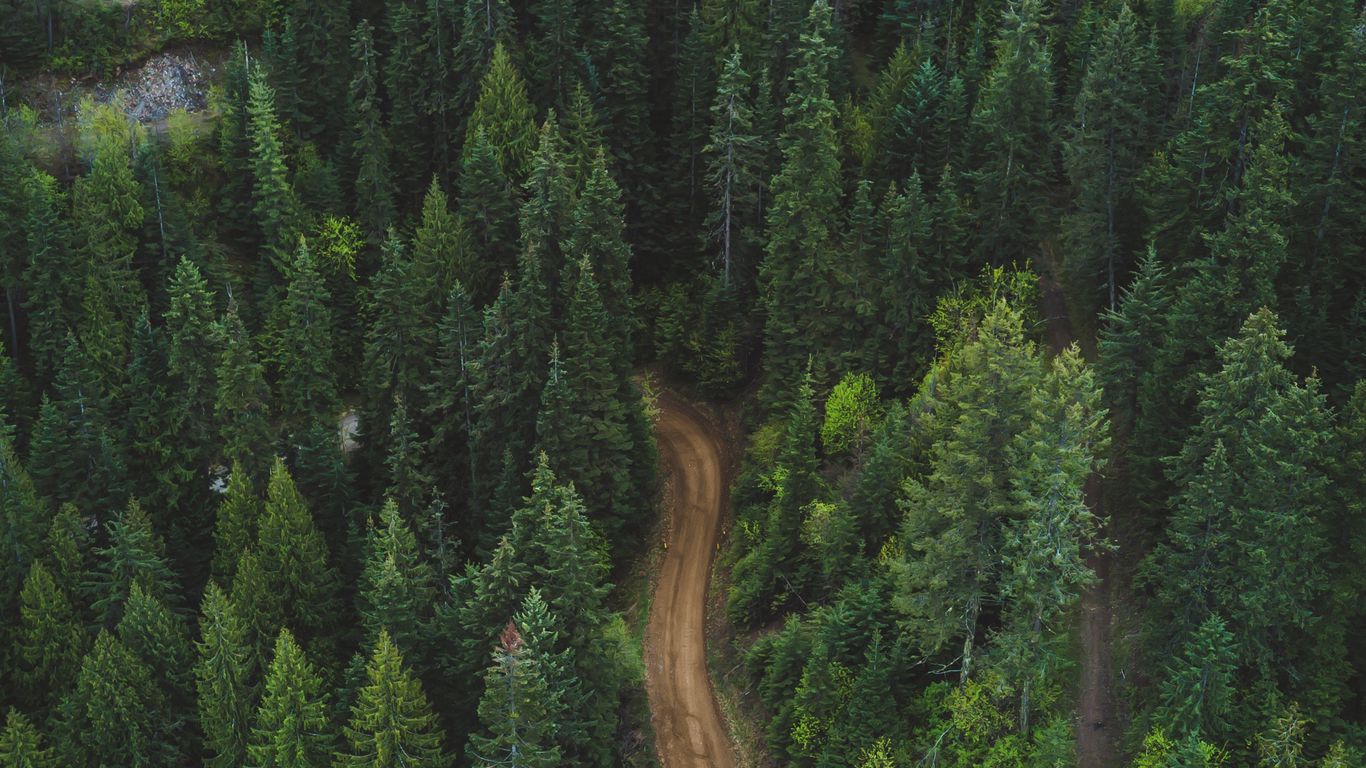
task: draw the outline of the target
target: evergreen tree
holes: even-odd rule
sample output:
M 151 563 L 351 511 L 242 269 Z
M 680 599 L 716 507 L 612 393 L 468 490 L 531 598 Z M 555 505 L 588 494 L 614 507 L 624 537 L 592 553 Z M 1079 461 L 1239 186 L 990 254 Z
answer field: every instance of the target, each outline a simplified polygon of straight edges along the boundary
M 420 220 L 413 235 L 411 265 L 412 277 L 421 287 L 421 313 L 434 321 L 442 315 L 445 300 L 456 279 L 468 280 L 474 269 L 464 223 L 449 208 L 446 195 L 434 176 L 423 200 Z
M 280 414 L 292 429 L 302 429 L 314 421 L 333 425 L 340 410 L 337 386 L 333 365 L 333 319 L 329 305 L 329 296 L 313 257 L 306 246 L 300 244 L 292 264 L 288 293 L 283 303 L 285 324 L 280 333 L 278 399 Z
M 652 166 L 652 145 L 649 124 L 650 71 L 646 61 L 648 40 L 645 28 L 644 5 L 634 0 L 609 0 L 592 5 L 597 17 L 590 22 L 594 34 L 588 44 L 588 53 L 600 91 L 599 112 L 604 130 L 607 149 L 614 158 L 622 183 L 629 192 L 626 199 L 634 207 L 654 191 L 645 183 Z M 573 5 L 555 0 L 542 0 L 542 6 Z M 568 102 L 566 92 L 553 102 L 564 107 Z
M 467 124 L 465 147 L 474 147 L 477 135 L 482 131 L 497 154 L 503 174 L 516 181 L 525 177 L 529 160 L 535 147 L 536 133 L 534 111 L 528 98 L 526 85 L 513 63 L 504 45 L 500 42 L 495 46 L 491 60 L 481 82 L 479 95 Z
M 515 624 L 509 622 L 493 655 L 494 663 L 485 675 L 485 693 L 479 704 L 480 731 L 472 735 L 467 751 L 469 761 L 482 768 L 512 763 L 527 768 L 548 768 L 561 764 L 561 755 L 555 743 L 555 724 L 549 720 L 547 708 L 553 694 L 549 689 L 538 657 L 528 650 Z
M 802 35 L 801 64 L 793 74 L 792 89 L 784 111 L 785 127 L 780 143 L 783 157 L 782 169 L 773 180 L 773 204 L 768 213 L 768 244 L 759 275 L 765 315 L 764 350 L 764 402 L 781 409 L 809 359 L 819 382 L 833 377 L 835 366 L 830 349 L 845 348 L 839 328 L 840 307 L 830 306 L 839 271 L 833 262 L 837 213 L 842 192 L 835 126 L 836 108 L 829 94 L 829 79 L 836 52 L 829 41 L 832 30 L 831 10 L 825 0 L 815 0 Z
M 200 618 L 200 640 L 196 641 L 197 659 L 193 670 L 197 692 L 197 711 L 207 753 L 206 764 L 212 768 L 230 768 L 244 764 L 246 757 L 248 728 L 253 692 L 249 686 L 253 664 L 246 631 L 231 600 L 217 584 L 210 582 L 205 591 Z
M 137 500 L 131 500 L 125 510 L 106 524 L 108 546 L 97 550 L 100 562 L 91 587 L 95 599 L 92 607 L 99 621 L 106 627 L 113 628 L 121 618 L 135 583 L 145 594 L 172 606 L 178 604 L 179 586 L 167 563 L 164 540 L 154 531 L 150 521 Z
M 0 413 L 0 545 L 4 551 L 3 565 L 0 574 L 0 615 L 14 616 L 14 608 L 30 564 L 41 554 L 43 540 L 46 510 L 37 493 L 32 480 L 19 460 L 14 449 L 10 430 Z
M 424 299 L 426 293 L 433 288 L 414 272 L 414 264 L 400 241 L 392 234 L 384 244 L 381 269 L 371 283 L 364 359 L 366 404 L 365 423 L 368 431 L 378 437 L 394 419 L 394 403 L 399 401 L 420 410 L 423 400 L 422 381 L 434 356 L 436 326 L 441 318 Z M 370 440 L 380 456 L 393 449 L 387 440 Z
M 247 134 L 251 143 L 250 160 L 252 210 L 256 219 L 257 242 L 265 251 L 269 262 L 280 275 L 291 275 L 289 255 L 295 246 L 297 220 L 296 199 L 289 181 L 281 135 L 281 129 L 276 113 L 274 92 L 260 70 L 256 69 L 250 75 Z
M 433 159 L 438 161 L 438 173 L 444 176 L 448 171 L 448 159 L 445 150 L 449 135 L 443 131 L 436 142 L 425 115 L 430 104 L 445 98 L 446 93 L 439 83 L 446 73 L 437 71 L 435 80 L 428 82 L 424 76 L 425 37 L 422 27 L 422 5 L 390 1 L 386 5 L 386 31 L 390 46 L 389 55 L 383 59 L 382 73 L 385 97 L 388 105 L 387 133 L 396 152 L 391 155 L 392 178 L 410 182 L 430 175 Z M 432 2 L 435 15 L 446 28 L 431 31 L 446 38 L 436 44 L 447 44 L 453 29 L 454 2 Z M 406 209 L 408 202 L 415 200 L 416 189 L 408 185 L 399 185 L 395 195 L 400 208 Z M 356 82 L 365 76 L 361 70 L 353 81 L 353 97 Z M 443 51 L 435 55 L 444 58 L 449 52 Z
M 569 0 L 537 0 L 529 6 L 533 21 L 528 68 L 533 74 L 535 102 L 555 109 L 563 109 L 574 86 L 580 76 L 581 35 L 577 4 Z M 495 63 L 498 55 L 495 48 Z
M 514 191 L 499 157 L 499 152 L 484 129 L 478 128 L 466 145 L 459 185 L 459 220 L 468 238 L 468 254 L 458 276 L 471 293 L 470 299 L 479 307 L 489 304 L 494 296 L 503 276 L 507 275 L 516 267 L 517 217 Z M 424 226 L 427 210 L 424 204 Z
M 329 702 L 322 679 L 288 629 L 281 629 L 276 642 L 274 654 L 264 681 L 262 699 L 256 711 L 247 751 L 249 764 L 263 768 L 310 768 L 329 763 L 333 744 L 333 732 L 328 717 Z
M 67 279 L 80 271 L 70 242 L 71 230 L 69 221 L 59 214 L 66 200 L 54 177 L 36 171 L 25 180 L 26 215 L 23 221 L 23 235 L 28 261 L 23 277 L 29 333 L 29 353 L 33 361 L 36 379 L 41 382 L 50 380 L 58 364 L 71 318 L 76 316 L 74 288 Z
M 457 40 L 454 50 L 455 70 L 461 74 L 461 81 L 455 87 L 456 112 L 463 115 L 480 95 L 482 80 L 488 73 L 498 45 L 511 45 L 514 41 L 517 16 L 508 0 L 463 0 L 455 26 L 454 36 Z
M 429 381 L 426 399 L 428 410 L 424 415 L 432 429 L 432 438 L 426 452 L 439 490 L 445 498 L 463 500 L 469 488 L 471 466 L 470 443 L 473 426 L 473 371 L 481 330 L 480 320 L 462 284 L 457 282 L 453 286 L 446 303 L 446 311 L 439 326 L 436 362 Z
M 207 480 L 195 470 L 207 474 L 209 444 L 202 439 L 208 436 L 201 431 L 196 440 L 193 434 L 203 423 L 192 427 L 189 399 L 169 394 L 166 385 L 173 380 L 168 369 L 167 348 L 163 335 L 145 315 L 140 318 L 134 331 L 128 375 L 129 389 L 126 426 L 127 466 L 135 493 L 160 515 L 159 523 L 168 528 L 175 522 L 173 537 L 179 544 L 182 535 L 203 530 L 195 514 L 203 493 L 198 486 L 207 486 Z
M 1148 115 L 1151 107 L 1148 96 L 1157 65 L 1151 44 L 1140 38 L 1139 18 L 1124 4 L 1094 44 L 1077 98 L 1069 139 L 1064 152 L 1069 177 L 1077 193 L 1077 209 L 1069 215 L 1066 224 L 1072 270 L 1088 289 L 1101 279 L 1110 311 L 1116 308 L 1120 285 L 1142 223 L 1133 215 L 1138 209 L 1134 186 L 1141 164 L 1147 160 L 1151 130 Z
M 1041 24 L 1042 9 L 1039 0 L 1022 0 L 1006 10 L 995 59 L 974 111 L 972 130 L 983 155 L 972 173 L 977 207 L 981 213 L 983 229 L 978 252 L 980 260 L 1002 265 L 1027 258 L 1036 250 L 1040 223 L 1050 211 L 1044 202 L 1053 167 L 1049 136 L 1053 81 L 1051 57 L 1042 37 Z
M 13 641 L 18 647 L 18 655 L 22 663 L 14 666 L 14 680 L 22 686 L 27 700 L 39 713 L 57 704 L 74 685 L 88 641 L 68 593 L 54 578 L 40 560 L 33 560 L 19 597 L 18 626 Z
M 229 475 L 227 488 L 220 503 L 213 531 L 214 551 L 211 570 L 213 577 L 227 583 L 231 583 L 237 563 L 243 552 L 254 540 L 260 511 L 260 501 L 253 489 L 251 477 L 235 462 Z
M 1317 654 L 1294 640 L 1313 625 L 1316 636 L 1327 636 L 1333 621 L 1315 611 L 1329 585 L 1322 565 L 1327 551 L 1325 502 L 1328 480 L 1321 452 L 1331 437 L 1328 408 L 1315 380 L 1301 384 L 1283 365 L 1291 352 L 1273 314 L 1263 309 L 1249 317 L 1240 334 L 1219 349 L 1220 370 L 1205 379 L 1197 412 L 1200 420 L 1169 469 L 1175 487 L 1166 539 L 1149 557 L 1144 570 L 1156 589 L 1157 608 L 1153 617 L 1163 628 L 1156 647 L 1188 641 L 1212 614 L 1225 620 L 1242 684 L 1264 692 L 1285 684 L 1287 695 L 1331 701 L 1342 692 L 1308 670 L 1339 663 L 1326 644 Z M 1235 724 L 1252 715 L 1245 708 Z
M 715 100 L 711 109 L 711 133 L 702 153 L 706 160 L 706 185 L 710 193 L 706 224 L 709 237 L 715 242 L 721 269 L 723 286 L 746 294 L 757 257 L 755 246 L 759 243 L 757 205 L 765 139 L 755 133 L 751 76 L 742 68 L 741 52 L 734 49 L 726 59 L 717 82 Z
M 67 737 L 72 759 L 67 764 L 89 766 L 128 765 L 134 768 L 147 768 L 176 765 L 177 756 L 169 740 L 175 721 L 147 666 L 112 633 L 101 629 L 91 651 L 85 656 L 74 692 L 64 704 L 63 734 Z
M 392 499 L 388 499 L 381 510 L 377 528 L 369 532 L 368 551 L 359 584 L 358 609 L 367 638 L 384 637 L 383 643 L 393 644 L 420 669 L 430 649 L 426 631 L 436 600 L 435 576 L 430 565 L 422 556 L 412 529 L 401 517 L 399 505 Z
M 338 764 L 350 768 L 393 768 L 407 766 L 440 768 L 452 762 L 442 749 L 443 734 L 417 679 L 404 665 L 399 651 L 386 630 L 380 630 L 370 661 L 366 668 L 367 684 L 360 691 L 352 711 L 351 722 L 344 730 L 349 749 L 339 755 Z
M 22 713 L 11 708 L 7 714 L 5 728 L 0 733 L 0 765 L 4 768 L 55 768 L 59 765 L 52 749 L 43 747 L 42 735 Z
M 595 275 L 602 305 L 607 316 L 608 350 L 616 353 L 614 361 L 618 375 L 627 376 L 630 360 L 629 355 L 636 323 L 631 306 L 632 280 L 630 268 L 632 253 L 626 234 L 621 192 L 608 170 L 605 157 L 600 151 L 593 159 L 591 170 L 573 213 L 573 219 L 565 249 L 568 262 L 565 266 L 566 275 L 581 270 L 578 260 L 586 260 Z M 572 303 L 574 283 L 566 277 L 565 283 L 567 303 Z M 572 329 L 575 322 L 567 318 L 566 327 Z
M 193 699 L 190 690 L 191 643 L 188 629 L 180 616 L 170 612 L 165 603 L 149 595 L 138 582 L 134 581 L 116 631 L 121 641 L 149 670 L 173 711 L 179 712 L 189 708 Z
M 351 82 L 348 103 L 350 113 L 352 141 L 350 151 L 356 174 L 354 185 L 354 203 L 365 235 L 372 246 L 383 242 L 386 228 L 395 217 L 394 187 L 389 164 L 389 142 L 383 126 L 379 98 L 379 73 L 372 28 L 368 20 L 363 20 L 356 26 L 351 39 L 351 56 L 358 66 Z
M 218 387 L 216 377 L 218 351 L 223 347 L 222 329 L 217 322 L 211 293 L 197 266 L 186 257 L 181 257 L 167 290 L 171 301 L 165 316 L 167 334 L 167 369 L 172 377 L 175 406 L 183 431 L 179 436 L 179 449 L 186 454 L 193 478 L 202 478 L 215 454 L 213 432 L 213 409 Z M 196 481 L 195 488 L 206 484 Z
M 312 516 L 282 460 L 277 458 L 270 474 L 265 505 L 259 521 L 257 548 L 266 583 L 288 613 L 284 617 L 306 637 L 317 638 L 332 627 L 336 617 L 336 574 L 330 566 L 327 545 L 316 528 Z
M 270 419 L 270 390 L 264 379 L 264 368 L 253 345 L 253 340 L 240 318 L 235 302 L 230 302 L 222 323 L 224 341 L 217 369 L 218 388 L 214 408 L 223 460 L 233 468 L 233 479 L 240 473 L 246 478 L 264 479 L 267 459 L 274 452 L 275 436 Z

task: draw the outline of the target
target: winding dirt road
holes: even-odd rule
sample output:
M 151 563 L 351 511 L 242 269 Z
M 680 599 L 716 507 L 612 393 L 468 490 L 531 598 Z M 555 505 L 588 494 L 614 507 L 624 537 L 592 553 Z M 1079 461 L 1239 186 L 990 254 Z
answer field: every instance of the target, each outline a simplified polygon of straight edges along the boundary
M 718 432 L 705 417 L 682 401 L 666 394 L 660 398 L 656 434 L 662 462 L 670 481 L 668 544 L 661 566 L 646 633 L 647 688 L 659 755 L 665 768 L 733 768 L 735 764 L 727 734 L 713 694 L 705 654 L 705 608 L 709 578 L 726 490 Z

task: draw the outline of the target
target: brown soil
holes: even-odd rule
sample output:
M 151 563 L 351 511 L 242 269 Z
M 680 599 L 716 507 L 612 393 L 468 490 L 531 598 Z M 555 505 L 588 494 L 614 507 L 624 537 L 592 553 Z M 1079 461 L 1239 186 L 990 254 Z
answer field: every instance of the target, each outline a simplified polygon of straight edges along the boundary
M 1114 618 L 1110 589 L 1111 553 L 1106 550 L 1088 555 L 1088 564 L 1096 574 L 1097 582 L 1082 593 L 1080 603 L 1080 626 L 1081 674 L 1078 694 L 1077 749 L 1078 768 L 1112 768 L 1119 765 L 1116 743 L 1118 728 L 1113 679 L 1112 627 Z M 1077 341 L 1062 288 L 1054 279 L 1040 277 L 1040 300 L 1046 326 L 1046 336 L 1051 351 L 1055 354 Z M 1092 475 L 1085 488 L 1086 501 L 1096 516 L 1104 520 L 1104 506 L 1098 477 Z M 1094 344 L 1082 343 L 1083 353 L 1094 359 Z
M 646 630 L 645 652 L 647 687 L 659 756 L 665 768 L 735 767 L 735 762 L 709 678 L 705 648 L 705 610 L 712 559 L 716 551 L 727 487 L 720 432 L 706 417 L 674 395 L 660 396 L 656 435 L 669 489 L 665 496 L 669 514 L 664 555 Z

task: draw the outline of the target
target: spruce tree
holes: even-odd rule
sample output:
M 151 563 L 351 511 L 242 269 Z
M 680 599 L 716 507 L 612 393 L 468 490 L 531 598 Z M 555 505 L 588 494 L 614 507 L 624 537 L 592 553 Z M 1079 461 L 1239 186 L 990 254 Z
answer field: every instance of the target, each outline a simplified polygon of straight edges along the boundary
M 554 739 L 556 724 L 549 720 L 547 711 L 551 696 L 539 658 L 526 647 L 515 624 L 509 621 L 493 654 L 494 663 L 485 675 L 485 692 L 479 703 L 480 730 L 472 735 L 466 751 L 471 764 L 484 768 L 512 763 L 529 768 L 550 768 L 561 764 L 561 756 Z
M 1148 159 L 1151 130 L 1147 116 L 1151 107 L 1148 95 L 1157 66 L 1152 45 L 1140 38 L 1139 20 L 1126 4 L 1095 41 L 1077 98 L 1069 138 L 1064 150 L 1066 170 L 1077 192 L 1076 209 L 1066 220 L 1071 270 L 1085 288 L 1092 289 L 1098 284 L 1105 286 L 1104 300 L 1110 310 L 1116 310 L 1119 289 L 1142 224 L 1134 214 L 1139 210 L 1134 185 L 1142 163 Z
M 116 630 L 120 640 L 150 671 L 154 680 L 173 711 L 183 711 L 191 707 L 191 644 L 188 628 L 180 615 L 171 613 L 164 602 L 150 596 L 136 580 L 131 586 L 129 596 Z
M 438 344 L 434 368 L 429 377 L 426 400 L 428 411 L 422 415 L 430 425 L 432 437 L 426 452 L 439 490 L 446 499 L 464 500 L 468 490 L 471 469 L 470 442 L 473 425 L 473 367 L 482 329 L 480 320 L 462 284 L 456 282 L 446 301 L 446 311 L 438 328 Z M 457 512 L 464 511 L 466 503 L 459 503 Z
M 279 374 L 277 399 L 280 414 L 291 429 L 302 429 L 315 421 L 334 424 L 340 410 L 336 378 L 333 368 L 333 319 L 329 303 L 329 296 L 313 257 L 306 246 L 300 245 L 292 262 L 288 292 L 283 304 L 285 325 L 280 334 L 280 356 L 277 362 Z
M 356 27 L 351 37 L 351 56 L 358 66 L 351 82 L 348 103 L 352 140 L 349 154 L 356 174 L 353 187 L 355 208 L 367 239 L 373 247 L 383 241 L 386 228 L 395 217 L 394 187 L 389 164 L 389 141 L 383 126 L 379 96 L 379 74 L 372 27 L 364 18 Z
M 253 692 L 249 684 L 254 669 L 246 630 L 230 598 L 216 583 L 210 582 L 206 589 L 201 607 L 200 638 L 196 643 L 197 658 L 193 670 L 197 693 L 197 713 L 207 755 L 205 762 L 211 768 L 232 768 L 243 764 L 246 758 L 249 718 L 252 707 Z
M 5 554 L 0 575 L 0 609 L 5 616 L 11 616 L 30 563 L 42 554 L 46 509 L 39 497 L 33 482 L 15 452 L 9 427 L 0 413 L 0 544 Z
M 19 596 L 18 627 L 11 640 L 18 646 L 18 655 L 22 663 L 15 666 L 14 679 L 27 692 L 26 699 L 37 712 L 49 711 L 74 686 L 88 640 L 68 594 L 39 560 L 33 560 Z
M 203 530 L 196 513 L 204 495 L 200 486 L 207 486 L 208 446 L 203 431 L 194 437 L 195 430 L 208 425 L 191 425 L 190 403 L 186 398 L 168 393 L 167 385 L 172 380 L 168 367 L 166 338 L 145 315 L 140 318 L 134 331 L 128 374 L 129 390 L 126 427 L 127 465 L 134 491 L 161 518 L 157 521 L 168 527 L 174 521 L 173 539 L 179 544 L 183 534 Z
M 433 287 L 415 273 L 412 260 L 400 240 L 391 234 L 382 248 L 382 266 L 370 285 L 364 355 L 365 415 L 366 431 L 376 438 L 384 434 L 394 418 L 394 403 L 400 401 L 420 411 L 424 396 L 422 385 L 435 349 L 435 329 L 441 317 L 424 298 Z M 387 440 L 367 440 L 381 456 L 393 448 Z
M 12 708 L 8 712 L 4 729 L 0 733 L 0 768 L 56 768 L 59 764 L 51 748 L 44 747 L 42 735 L 24 714 Z
M 465 143 L 466 148 L 474 146 L 474 140 L 481 130 L 496 151 L 502 171 L 508 178 L 518 181 L 524 177 L 536 141 L 535 114 L 527 95 L 527 87 L 502 42 L 495 46 L 491 60 L 481 82 L 479 95 L 468 121 Z
M 336 574 L 330 565 L 327 545 L 316 527 L 312 516 L 282 460 L 277 458 L 270 474 L 265 505 L 259 521 L 257 548 L 267 584 L 287 611 L 285 618 L 307 638 L 316 638 L 331 629 L 336 618 Z
M 1039 222 L 1049 215 L 1045 194 L 1053 173 L 1050 136 L 1053 85 L 1052 62 L 1041 28 L 1042 7 L 1039 0 L 1020 0 L 1005 11 L 994 63 L 988 73 L 972 117 L 972 131 L 982 156 L 971 172 L 977 207 L 982 217 L 982 232 L 977 252 L 980 261 L 1003 265 L 1028 258 L 1035 252 L 1040 231 Z
M 254 347 L 253 340 L 240 318 L 235 302 L 229 302 L 222 324 L 223 345 L 217 368 L 218 387 L 215 400 L 214 411 L 218 440 L 225 463 L 233 468 L 234 479 L 239 472 L 248 478 L 263 479 L 267 469 L 267 461 L 275 446 L 275 434 L 270 418 L 271 393 L 264 377 L 264 368 Z
M 212 294 L 197 265 L 186 257 L 181 257 L 167 290 L 171 300 L 165 318 L 167 341 L 167 368 L 174 384 L 172 400 L 183 430 L 179 437 L 179 450 L 185 454 L 195 489 L 207 484 L 199 481 L 207 472 L 208 463 L 216 457 L 213 411 L 218 386 L 216 376 L 218 351 L 223 347 L 222 328 L 216 321 Z M 200 496 L 191 491 L 190 498 Z
M 445 299 L 456 279 L 467 280 L 478 265 L 474 265 L 464 223 L 450 209 L 447 196 L 434 176 L 422 201 L 421 216 L 413 236 L 411 264 L 412 277 L 421 287 L 421 304 L 417 311 L 434 322 L 442 316 Z
M 467 144 L 460 174 L 458 215 L 468 239 L 468 255 L 458 277 L 465 285 L 475 306 L 482 307 L 492 300 L 503 277 L 514 271 L 516 261 L 517 223 L 516 195 L 500 160 L 498 148 L 491 142 L 485 129 L 477 128 Z M 424 204 L 424 225 L 426 221 L 426 208 Z
M 580 59 L 583 40 L 580 29 L 579 9 L 573 0 L 537 0 L 529 6 L 533 22 L 529 50 L 528 71 L 532 73 L 535 101 L 554 109 L 563 109 L 574 86 L 580 77 Z
M 179 585 L 166 560 L 164 540 L 153 530 L 151 523 L 138 501 L 130 500 L 127 507 L 114 519 L 105 524 L 109 546 L 98 549 L 99 565 L 91 586 L 91 592 L 95 598 L 92 607 L 101 624 L 112 629 L 122 617 L 125 606 L 135 583 L 148 595 L 172 605 L 178 604 Z
M 416 676 L 404 666 L 402 656 L 386 630 L 380 630 L 366 670 L 367 684 L 360 690 L 352 710 L 350 724 L 343 729 L 349 747 L 339 754 L 337 764 L 349 768 L 398 768 L 405 765 L 420 768 L 439 768 L 450 764 L 451 760 L 442 750 L 443 733 Z
M 149 768 L 175 765 L 178 759 L 169 737 L 176 723 L 149 669 L 112 633 L 101 629 L 92 649 L 84 658 L 75 689 L 63 706 L 64 714 L 62 728 L 74 760 L 68 764 L 90 766 L 128 765 L 134 768 Z
M 711 108 L 711 133 L 701 152 L 706 159 L 706 181 L 709 202 L 706 223 L 708 237 L 715 245 L 723 286 L 747 295 L 755 266 L 759 237 L 756 231 L 759 183 L 758 176 L 762 168 L 764 138 L 755 134 L 751 77 L 742 67 L 741 51 L 735 49 L 726 59 L 717 82 L 715 100 Z
M 251 143 L 250 160 L 252 209 L 255 219 L 256 243 L 263 247 L 270 263 L 279 275 L 291 275 L 290 255 L 296 245 L 297 205 L 294 193 L 289 181 L 281 135 L 281 128 L 276 115 L 274 92 L 259 69 L 252 71 L 249 82 L 248 123 L 247 134 Z
M 404 520 L 397 503 L 389 498 L 382 507 L 376 529 L 369 531 L 366 558 L 358 586 L 357 607 L 368 640 L 383 635 L 387 643 L 395 644 L 417 669 L 424 669 L 424 661 L 431 649 L 426 631 L 436 600 L 435 575 L 430 564 L 423 557 L 412 529 Z
M 54 177 L 36 171 L 25 180 L 27 211 L 23 223 L 23 234 L 28 263 L 23 276 L 29 331 L 28 345 L 37 381 L 49 381 L 56 370 L 70 319 L 75 315 L 73 288 L 67 280 L 80 269 L 70 244 L 70 222 L 59 214 L 66 200 Z
M 288 629 L 281 629 L 275 644 L 274 654 L 264 681 L 261 701 L 256 711 L 247 750 L 249 764 L 261 768 L 310 768 L 327 764 L 331 758 L 334 739 L 332 726 L 328 719 L 329 699 L 320 676 Z
M 214 578 L 230 585 L 238 561 L 243 551 L 254 541 L 260 510 L 260 501 L 254 492 L 251 478 L 239 464 L 234 463 L 229 475 L 227 488 L 220 502 L 213 531 L 214 545 L 211 572 Z
M 831 10 L 825 0 L 813 2 L 801 40 L 801 64 L 793 74 L 792 87 L 784 112 L 785 128 L 780 142 L 783 158 L 782 168 L 773 181 L 773 204 L 767 216 L 768 243 L 759 274 L 765 318 L 764 351 L 765 380 L 762 399 L 771 407 L 783 408 L 809 359 L 819 382 L 835 375 L 828 349 L 840 347 L 839 308 L 828 306 L 837 270 L 833 261 L 838 210 L 842 191 L 835 125 L 836 107 L 829 93 L 830 72 L 836 53 L 829 41 L 832 30 Z

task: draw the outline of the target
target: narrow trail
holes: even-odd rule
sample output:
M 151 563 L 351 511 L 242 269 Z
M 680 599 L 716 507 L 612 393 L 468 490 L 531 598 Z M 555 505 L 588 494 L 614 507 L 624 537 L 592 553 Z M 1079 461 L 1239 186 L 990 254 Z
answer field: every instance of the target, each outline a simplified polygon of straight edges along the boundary
M 1118 765 L 1116 701 L 1114 696 L 1112 632 L 1114 617 L 1110 586 L 1111 552 L 1105 551 L 1088 555 L 1087 563 L 1096 572 L 1097 582 L 1082 592 L 1080 600 L 1080 625 L 1081 673 L 1077 704 L 1076 749 L 1078 768 L 1113 768 Z M 1044 277 L 1041 281 L 1041 307 L 1047 327 L 1046 336 L 1051 351 L 1055 354 L 1078 340 L 1071 323 L 1062 289 L 1056 281 Z M 1093 475 L 1085 485 L 1086 502 L 1098 517 L 1104 517 L 1104 501 L 1098 476 Z M 1086 340 L 1081 340 L 1084 355 L 1094 360 L 1094 348 L 1087 348 Z
M 709 678 L 705 649 L 705 609 L 709 579 L 726 491 L 719 433 L 704 416 L 677 398 L 666 395 L 660 398 L 656 434 L 662 462 L 669 479 L 667 545 L 646 629 L 645 656 L 648 694 L 659 754 L 665 768 L 733 768 L 736 764 Z

